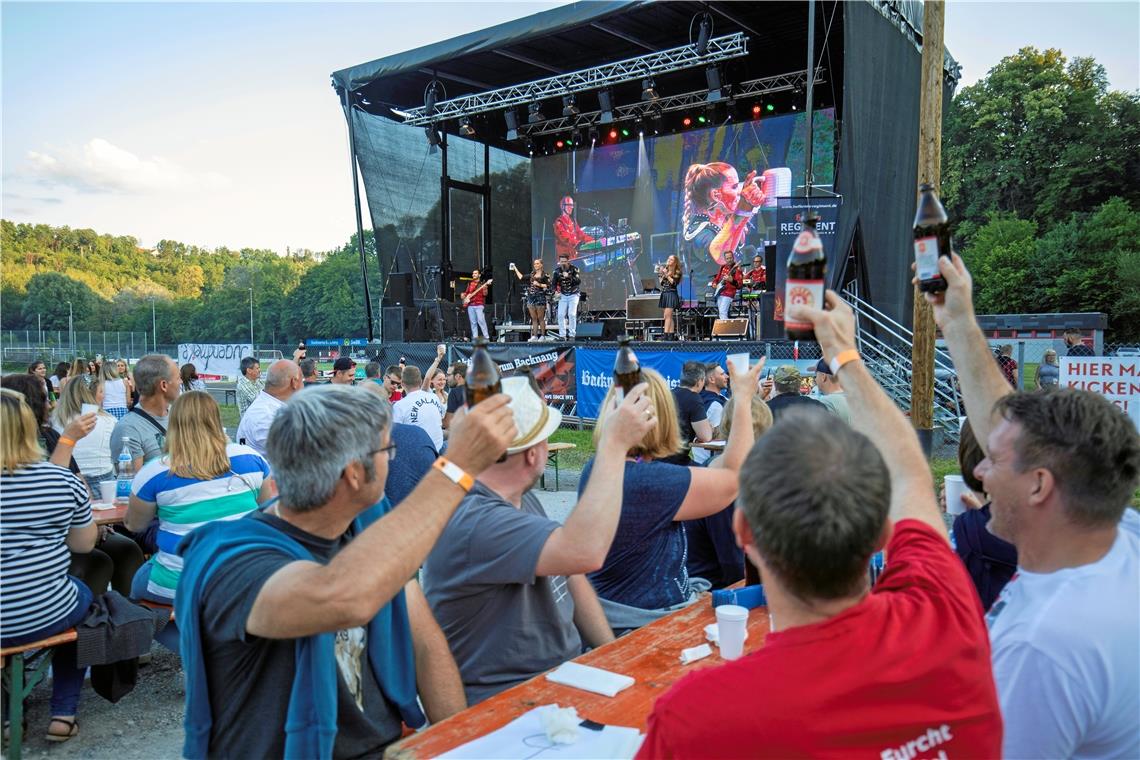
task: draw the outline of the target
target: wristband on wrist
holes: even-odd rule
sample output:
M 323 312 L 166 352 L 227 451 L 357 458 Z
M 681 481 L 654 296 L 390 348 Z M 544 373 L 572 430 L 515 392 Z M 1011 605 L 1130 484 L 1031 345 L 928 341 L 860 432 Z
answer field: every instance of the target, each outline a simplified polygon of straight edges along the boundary
M 474 478 L 468 473 L 460 467 L 441 455 L 433 464 L 432 467 L 440 472 L 450 480 L 461 487 L 465 492 L 469 492 L 474 484 Z
M 839 370 L 845 365 L 861 358 L 858 352 L 854 349 L 847 349 L 836 355 L 829 363 L 829 367 L 833 376 L 838 376 Z
M 65 436 L 60 436 L 57 443 L 73 447 L 77 444 L 75 440 Z

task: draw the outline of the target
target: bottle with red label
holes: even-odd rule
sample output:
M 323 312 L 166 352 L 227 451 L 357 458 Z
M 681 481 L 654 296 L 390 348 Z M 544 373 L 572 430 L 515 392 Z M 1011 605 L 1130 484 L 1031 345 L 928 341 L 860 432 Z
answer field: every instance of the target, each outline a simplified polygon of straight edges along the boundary
M 826 257 L 816 229 L 820 217 L 814 212 L 809 212 L 787 262 L 787 276 L 785 288 L 784 323 L 786 337 L 790 340 L 815 341 L 814 326 L 808 322 L 796 322 L 788 316 L 789 308 L 799 305 L 820 309 L 824 308 L 824 298 L 826 267 Z
M 920 195 L 914 223 L 914 251 L 919 291 L 933 293 L 946 290 L 947 285 L 938 268 L 938 261 L 940 256 L 950 257 L 950 232 L 947 214 L 932 186 L 924 182 L 920 187 Z

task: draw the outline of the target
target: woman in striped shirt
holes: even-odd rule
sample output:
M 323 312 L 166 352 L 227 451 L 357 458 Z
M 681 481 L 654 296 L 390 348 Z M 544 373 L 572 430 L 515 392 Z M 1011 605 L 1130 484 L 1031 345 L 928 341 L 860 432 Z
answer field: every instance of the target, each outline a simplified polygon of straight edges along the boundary
M 70 552 L 91 552 L 98 534 L 85 484 L 65 467 L 43 461 L 45 454 L 39 443 L 39 422 L 21 394 L 7 389 L 0 390 L 0 502 L 0 562 L 5 570 L 0 578 L 0 618 L 4 619 L 0 646 L 8 647 L 30 643 L 70 629 L 83 620 L 92 601 L 92 591 L 81 581 L 68 575 Z M 77 667 L 75 643 L 56 647 L 52 662 L 53 679 L 50 723 L 46 740 L 65 741 L 78 733 L 75 720 L 85 669 Z
M 167 431 L 168 454 L 145 465 L 134 478 L 126 524 L 129 530 L 140 530 L 146 527 L 157 513 L 160 523 L 157 539 L 158 552 L 135 574 L 131 597 L 172 604 L 183 562 L 175 550 L 182 538 L 195 528 L 211 521 L 237 519 L 256 509 L 259 501 L 272 496 L 268 463 L 250 447 L 229 442 L 222 427 L 218 405 L 206 391 L 191 391 L 180 395 L 171 408 Z

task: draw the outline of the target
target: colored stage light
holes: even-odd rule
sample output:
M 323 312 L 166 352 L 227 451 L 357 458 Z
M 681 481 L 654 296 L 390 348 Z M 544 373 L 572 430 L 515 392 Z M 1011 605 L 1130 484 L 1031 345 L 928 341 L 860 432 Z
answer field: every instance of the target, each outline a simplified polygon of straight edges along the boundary
M 556 147 L 560 149 L 564 147 L 564 143 L 561 139 L 555 142 Z
M 624 127 L 621 131 L 623 137 L 628 137 L 630 134 L 629 130 L 625 128 Z
M 775 110 L 775 106 L 770 103 L 766 105 L 766 109 L 768 112 L 772 112 Z
M 687 127 L 691 125 L 692 121 L 690 117 L 685 117 L 683 120 L 683 125 Z
M 761 113 L 761 109 L 760 105 L 754 105 L 752 109 L 753 116 L 757 116 Z
M 618 135 L 618 134 L 616 130 L 610 130 L 609 135 L 610 139 L 617 139 Z
M 574 145 L 574 141 L 572 140 L 566 140 L 565 142 L 567 146 L 571 146 L 572 147 Z
M 707 123 L 707 119 L 706 116 L 702 115 L 698 117 L 698 122 L 702 124 L 703 124 Z

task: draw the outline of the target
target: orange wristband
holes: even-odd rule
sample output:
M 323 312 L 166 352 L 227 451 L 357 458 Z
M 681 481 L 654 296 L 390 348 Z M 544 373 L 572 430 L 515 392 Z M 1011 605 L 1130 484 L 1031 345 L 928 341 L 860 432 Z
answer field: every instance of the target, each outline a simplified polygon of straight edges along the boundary
M 837 376 L 842 367 L 852 361 L 858 360 L 861 358 L 858 352 L 854 349 L 848 349 L 841 352 L 833 358 L 829 364 L 832 376 Z
M 58 439 L 58 443 L 73 447 L 76 445 L 76 441 L 70 438 L 62 436 Z
M 474 480 L 471 475 L 449 460 L 441 456 L 433 463 L 432 467 L 440 472 L 446 477 L 461 487 L 465 492 L 469 492 L 474 484 Z

